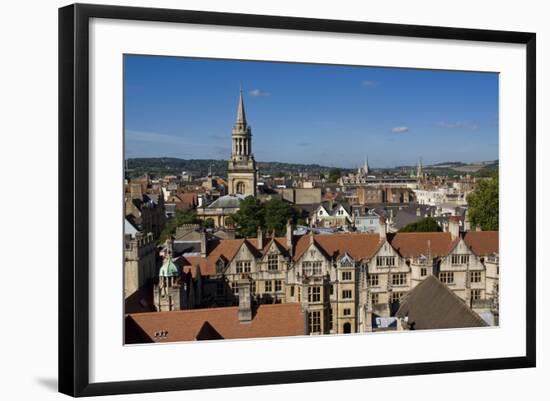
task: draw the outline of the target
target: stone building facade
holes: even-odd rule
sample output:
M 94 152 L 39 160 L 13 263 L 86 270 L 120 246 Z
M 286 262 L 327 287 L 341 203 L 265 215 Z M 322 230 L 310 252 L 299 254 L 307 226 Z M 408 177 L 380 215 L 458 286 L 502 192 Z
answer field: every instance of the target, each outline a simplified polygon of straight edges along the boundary
M 139 179 L 135 181 L 128 181 L 125 186 L 125 215 L 138 229 L 144 233 L 152 233 L 155 239 L 159 237 L 166 224 L 166 211 L 164 201 L 164 194 L 160 188 L 153 188 L 147 176 L 145 179 Z
M 196 254 L 183 255 L 172 262 L 178 267 L 178 283 L 174 289 L 189 307 L 204 307 L 237 305 L 239 297 L 239 282 L 245 278 L 249 284 L 252 301 L 257 304 L 284 303 L 299 303 L 308 319 L 307 325 L 309 334 L 348 333 L 378 330 L 377 318 L 391 318 L 398 311 L 400 299 L 418 284 L 430 276 L 435 276 L 474 310 L 483 314 L 490 324 L 497 324 L 498 310 L 498 232 L 460 232 L 456 221 L 451 219 L 448 232 L 386 234 L 385 222 L 382 217 L 380 233 L 351 233 L 292 236 L 292 226 L 288 224 L 286 237 L 265 237 L 261 231 L 256 238 L 203 242 L 200 256 Z
M 127 220 L 125 220 L 125 238 L 124 261 L 124 291 L 126 299 L 145 286 L 150 283 L 157 277 L 157 270 L 156 245 L 152 233 L 143 233 L 139 231 Z

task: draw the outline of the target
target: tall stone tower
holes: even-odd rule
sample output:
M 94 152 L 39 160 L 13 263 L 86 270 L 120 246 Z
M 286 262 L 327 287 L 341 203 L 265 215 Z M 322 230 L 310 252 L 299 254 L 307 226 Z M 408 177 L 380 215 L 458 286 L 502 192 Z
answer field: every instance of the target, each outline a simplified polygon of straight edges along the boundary
M 245 113 L 242 89 L 241 88 L 238 106 L 236 121 L 232 131 L 232 153 L 228 165 L 228 189 L 230 194 L 239 194 L 256 196 L 256 165 L 252 151 L 252 139 L 251 128 L 247 123 Z

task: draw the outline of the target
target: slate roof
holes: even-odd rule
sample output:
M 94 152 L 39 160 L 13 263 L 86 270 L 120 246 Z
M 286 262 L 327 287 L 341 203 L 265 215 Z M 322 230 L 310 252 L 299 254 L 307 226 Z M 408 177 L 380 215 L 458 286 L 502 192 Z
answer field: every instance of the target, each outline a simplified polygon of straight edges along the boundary
M 226 195 L 220 197 L 207 206 L 206 207 L 207 209 L 226 208 L 239 208 L 241 202 L 246 198 L 242 195 L 236 194 L 232 194 Z
M 404 297 L 398 310 L 396 316 L 402 318 L 408 315 L 408 324 L 412 325 L 411 329 L 419 330 L 426 329 L 440 329 L 474 327 L 484 327 L 488 324 L 478 315 L 468 307 L 464 301 L 460 298 L 444 284 L 439 281 L 435 276 L 429 276 L 412 290 Z
M 149 342 L 165 342 L 222 339 L 256 338 L 265 337 L 293 336 L 305 334 L 305 319 L 300 305 L 295 303 L 288 303 L 284 304 L 268 304 L 258 306 L 254 312 L 252 320 L 248 323 L 240 323 L 238 316 L 238 307 L 230 307 L 184 310 L 165 312 L 141 313 L 128 315 L 126 325 L 126 343 Z M 164 336 L 154 335 L 162 331 L 166 332 Z
M 136 235 L 139 231 L 132 221 L 129 220 L 127 216 L 125 219 L 124 226 L 124 232 L 126 235 L 130 235 L 133 237 L 137 236 Z

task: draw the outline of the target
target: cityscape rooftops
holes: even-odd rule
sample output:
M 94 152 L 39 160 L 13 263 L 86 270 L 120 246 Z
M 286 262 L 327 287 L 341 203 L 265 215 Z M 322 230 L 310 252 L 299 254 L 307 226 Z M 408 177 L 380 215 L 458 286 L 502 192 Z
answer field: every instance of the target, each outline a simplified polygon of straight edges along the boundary
M 188 341 L 199 340 L 253 338 L 305 335 L 305 321 L 303 312 L 300 304 L 292 303 L 260 305 L 254 310 L 251 321 L 246 323 L 240 323 L 238 313 L 238 307 L 229 307 L 183 310 L 166 312 L 130 314 L 126 319 L 127 343 Z

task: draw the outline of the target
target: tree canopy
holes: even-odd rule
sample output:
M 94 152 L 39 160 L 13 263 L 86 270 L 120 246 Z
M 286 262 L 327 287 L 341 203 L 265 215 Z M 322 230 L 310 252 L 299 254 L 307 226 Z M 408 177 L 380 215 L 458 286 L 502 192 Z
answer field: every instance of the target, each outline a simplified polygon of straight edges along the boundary
M 471 223 L 472 227 L 480 226 L 482 230 L 499 230 L 499 179 L 497 173 L 489 179 L 483 180 L 479 182 L 475 191 L 468 195 L 467 199 L 468 205 L 468 216 Z
M 289 219 L 295 220 L 298 216 L 297 211 L 289 204 L 279 199 L 272 199 L 264 203 L 253 197 L 250 196 L 241 202 L 239 211 L 233 215 L 233 219 L 236 225 L 236 234 L 241 237 L 252 237 L 256 235 L 259 227 L 269 233 L 275 231 L 275 235 L 283 235 L 286 231 L 286 224 Z
M 289 219 L 296 220 L 298 216 L 297 210 L 287 203 L 278 199 L 271 199 L 263 204 L 265 213 L 264 228 L 268 233 L 275 231 L 275 235 L 282 236 L 286 234 L 286 225 Z
M 233 215 L 233 220 L 236 225 L 236 234 L 242 237 L 251 237 L 256 235 L 258 227 L 264 227 L 265 221 L 265 214 L 262 205 L 259 200 L 251 196 L 247 196 L 240 204 L 239 211 Z
M 409 224 L 401 228 L 398 232 L 438 232 L 442 231 L 436 220 L 431 217 L 427 217 L 414 223 Z
M 331 183 L 335 183 L 342 175 L 341 170 L 336 168 L 332 168 L 334 169 L 330 169 L 329 172 L 328 181 Z

